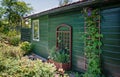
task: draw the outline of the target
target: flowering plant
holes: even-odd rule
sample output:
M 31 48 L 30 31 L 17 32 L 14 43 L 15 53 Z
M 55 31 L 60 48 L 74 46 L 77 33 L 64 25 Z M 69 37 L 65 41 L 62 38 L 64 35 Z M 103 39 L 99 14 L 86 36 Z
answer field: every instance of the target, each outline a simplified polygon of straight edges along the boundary
M 70 62 L 70 58 L 69 54 L 66 49 L 59 49 L 51 48 L 53 49 L 49 52 L 51 52 L 49 57 L 47 57 L 57 62 L 63 63 L 67 63 Z

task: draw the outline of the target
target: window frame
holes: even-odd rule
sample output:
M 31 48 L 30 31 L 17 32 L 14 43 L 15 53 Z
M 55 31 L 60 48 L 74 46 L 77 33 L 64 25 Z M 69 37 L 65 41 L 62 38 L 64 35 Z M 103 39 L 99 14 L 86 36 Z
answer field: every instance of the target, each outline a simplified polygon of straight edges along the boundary
M 40 35 L 39 31 L 40 33 L 39 28 L 39 19 L 35 19 L 35 20 L 32 20 L 32 39 L 35 41 L 39 41 L 40 40 L 40 36 L 39 33 Z M 34 28 L 34 24 L 36 20 L 38 22 L 38 39 L 35 38 L 34 35 L 35 34 L 34 31 L 35 33 Z

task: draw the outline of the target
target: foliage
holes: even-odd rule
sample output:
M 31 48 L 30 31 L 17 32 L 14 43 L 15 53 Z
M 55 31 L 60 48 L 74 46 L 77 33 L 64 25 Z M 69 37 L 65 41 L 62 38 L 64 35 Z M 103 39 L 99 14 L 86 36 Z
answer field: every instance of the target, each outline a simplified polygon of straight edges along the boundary
M 20 37 L 19 32 L 18 32 L 15 30 L 10 30 L 7 34 L 7 36 L 6 37 L 9 43 L 10 44 L 16 46 L 18 46 L 20 41 Z
M 56 70 L 54 66 L 52 65 L 54 64 L 42 63 L 42 61 L 38 60 L 31 61 L 33 60 L 31 60 L 26 57 L 20 59 L 16 60 L 18 59 L 8 58 L 4 59 L 4 61 L 2 60 L 3 61 L 2 64 L 0 64 L 2 67 L 3 68 L 5 68 L 1 71 L 0 72 L 0 76 L 5 77 L 54 77 L 55 70 Z
M 0 21 L 2 18 L 2 16 L 5 12 L 5 8 L 4 10 L 1 6 L 0 9 L 1 10 L 0 13 Z M 0 3 L 0 5 L 1 5 L 1 4 Z
M 15 37 L 11 37 L 9 40 L 9 42 L 11 45 L 18 46 L 20 42 L 20 37 L 18 36 L 13 36 Z
M 73 0 L 59 0 L 59 5 L 62 6 L 63 6 L 71 2 Z
M 56 52 L 55 53 L 53 57 L 53 60 L 57 62 L 66 63 L 70 62 L 69 61 L 69 55 L 67 54 Z
M 34 60 L 34 61 L 27 58 L 29 57 L 23 57 L 23 52 L 19 49 L 21 48 L 12 46 L 2 43 L 0 43 L 0 51 L 1 49 L 0 54 L 0 77 L 54 77 L 54 76 L 56 69 L 53 65 L 54 64 L 44 63 L 42 61 L 38 60 Z
M 1 51 L 0 54 L 0 73 L 3 69 L 4 71 L 4 64 L 3 66 L 4 62 L 3 64 L 4 57 Z M 2 45 L 0 43 L 0 49 Z
M 8 30 L 10 30 L 8 24 L 7 26 L 8 23 L 4 20 L 0 20 L 0 32 L 6 34 L 10 31 Z
M 10 45 L 17 46 L 19 45 L 20 41 L 20 36 L 18 31 L 17 33 L 14 29 L 13 31 L 9 31 L 7 34 L 1 33 L 0 32 L 1 37 L 0 35 L 0 41 Z
M 4 42 L 7 38 L 5 34 L 1 33 L 0 34 L 0 42 Z
M 8 37 L 12 37 L 18 35 L 19 33 L 15 30 L 10 30 L 7 35 Z
M 22 18 L 22 16 L 23 16 L 27 13 L 31 11 L 31 9 L 33 8 L 29 7 L 29 5 L 22 1 L 16 0 L 2 0 L 1 3 L 2 7 L 0 7 L 2 11 L 0 13 L 2 17 L 2 18 L 6 19 L 6 23 L 7 21 L 9 26 L 14 26 L 19 25 Z
M 48 58 L 50 58 L 57 62 L 66 63 L 70 62 L 70 58 L 69 54 L 64 51 L 66 50 L 62 50 L 58 49 L 60 50 L 55 50 L 53 47 L 50 54 L 50 57 Z
M 25 53 L 25 54 L 29 53 L 32 49 L 32 44 L 26 41 L 24 43 L 23 41 L 20 45 L 20 47 Z
M 0 43 L 0 49 L 1 51 L 0 52 L 2 53 L 3 57 L 8 57 L 19 58 L 23 56 L 23 52 L 21 51 L 19 47 L 10 46 L 4 43 Z
M 74 77 L 81 77 L 81 75 L 77 72 L 76 71 L 74 75 L 76 76 Z
M 102 44 L 100 40 L 100 39 L 102 36 L 102 34 L 100 34 L 99 29 L 99 22 L 100 20 L 99 9 L 93 9 L 93 10 L 90 8 L 85 8 L 84 7 L 83 12 L 85 19 L 85 24 L 86 28 L 85 32 L 86 31 L 84 35 L 82 35 L 84 39 L 85 43 L 85 56 L 87 57 L 88 61 L 88 65 L 86 73 L 82 76 L 85 77 L 100 77 L 101 73 L 100 62 L 100 56 L 101 52 L 100 47 Z
M 22 23 L 22 28 L 31 28 L 31 19 L 29 18 L 27 18 L 23 20 Z

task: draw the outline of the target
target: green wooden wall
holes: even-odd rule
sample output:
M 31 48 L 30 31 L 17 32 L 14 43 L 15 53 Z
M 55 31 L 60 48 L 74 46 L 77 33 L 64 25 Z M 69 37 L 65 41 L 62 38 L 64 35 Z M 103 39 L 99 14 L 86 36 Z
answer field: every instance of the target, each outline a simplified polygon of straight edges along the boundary
M 31 41 L 34 46 L 34 48 L 33 52 L 34 52 L 39 55 L 44 57 L 47 58 L 48 52 L 48 16 L 46 15 L 47 16 L 42 16 L 38 18 L 35 19 L 39 19 L 39 37 L 40 37 L 39 41 L 35 41 L 31 40 Z M 32 20 L 34 20 L 33 18 Z
M 50 49 L 56 45 L 56 27 L 62 24 L 66 24 L 72 27 L 72 66 L 75 70 L 79 69 L 79 71 L 82 67 L 83 66 L 80 66 L 84 64 L 83 55 L 83 41 L 80 41 L 80 32 L 83 32 L 84 30 L 84 19 L 81 13 L 80 14 L 80 9 L 79 11 L 75 11 L 74 13 L 74 11 L 70 12 L 62 13 L 54 15 L 50 15 L 49 18 L 49 29 L 48 27 L 49 31 L 49 49 Z
M 21 28 L 21 41 L 29 41 L 30 43 L 31 39 L 31 28 Z
M 60 13 L 49 15 L 39 17 L 40 31 L 40 39 L 39 43 L 38 41 L 33 41 L 32 39 L 32 43 L 35 45 L 34 52 L 41 56 L 45 57 L 46 58 L 47 58 L 51 49 L 55 46 L 56 46 L 56 27 L 62 24 L 66 24 L 72 27 L 72 64 L 73 62 L 72 66 L 75 70 L 82 69 L 82 67 L 84 64 L 83 49 L 83 41 L 80 40 L 81 36 L 80 38 L 80 32 L 83 32 L 84 30 L 84 19 L 80 11 L 79 9 L 79 11 L 75 11 Z M 34 20 L 33 18 L 32 20 Z
M 79 11 L 75 10 L 70 11 L 66 12 L 56 13 L 44 16 L 41 16 L 38 18 L 40 22 L 39 21 L 40 27 L 40 40 L 39 42 L 31 40 L 33 41 L 31 42 L 35 45 L 34 52 L 41 56 L 45 57 L 46 59 L 48 56 L 51 48 L 52 49 L 55 45 L 56 47 L 56 27 L 62 24 L 66 24 L 72 27 L 72 68 L 75 70 L 79 71 L 83 71 L 83 70 L 85 66 L 83 65 L 85 65 L 83 53 L 84 53 L 83 49 L 83 45 L 84 45 L 82 40 L 80 40 L 81 37 L 80 32 L 83 32 L 84 30 L 84 18 L 81 13 L 79 8 Z M 116 8 L 108 9 L 110 8 L 106 8 L 102 10 L 101 11 L 102 18 L 101 21 L 101 32 L 103 35 L 104 36 L 102 40 L 103 44 L 102 49 L 103 54 L 102 55 L 102 63 L 104 70 L 104 72 L 111 76 L 113 75 L 113 77 L 118 76 L 118 77 L 120 76 L 119 71 L 120 73 L 120 8 Z
M 103 35 L 104 36 L 102 40 L 103 43 L 102 50 L 103 53 L 102 56 L 104 72 L 109 76 L 106 77 L 120 77 L 120 7 L 116 8 L 114 8 L 106 9 L 102 10 L 101 15 L 102 15 L 101 26 L 101 32 Z

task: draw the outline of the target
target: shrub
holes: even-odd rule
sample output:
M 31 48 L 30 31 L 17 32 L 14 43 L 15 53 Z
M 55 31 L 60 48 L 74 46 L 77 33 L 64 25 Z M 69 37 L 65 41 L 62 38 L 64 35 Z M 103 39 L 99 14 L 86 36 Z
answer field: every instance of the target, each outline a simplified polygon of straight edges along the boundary
M 70 58 L 68 54 L 56 52 L 55 53 L 53 57 L 53 60 L 57 62 L 66 63 L 70 62 Z
M 3 64 L 4 66 L 3 59 L 4 61 L 3 57 L 4 58 L 2 53 L 0 51 L 0 73 L 3 69 L 4 71 L 4 67 Z
M 18 47 L 10 46 L 6 44 L 2 43 L 0 43 L 0 51 L 1 49 L 0 54 L 0 77 L 54 77 L 55 72 L 56 74 L 56 69 L 53 64 L 45 63 L 41 62 L 43 61 L 37 60 L 32 60 L 28 59 L 28 57 L 15 58 L 18 56 L 22 55 L 21 52 L 20 48 Z
M 9 44 L 16 46 L 18 46 L 20 41 L 19 31 L 18 33 L 16 30 L 12 30 L 8 32 L 7 37 L 7 38 L 9 42 Z
M 65 53 L 67 52 L 63 49 L 59 49 L 57 50 L 53 48 L 52 49 L 50 52 L 51 52 L 49 58 L 50 58 L 57 62 L 65 63 L 69 63 L 70 62 L 70 58 L 69 53 Z
M 10 31 L 8 30 L 10 30 L 8 25 L 0 25 L 0 32 L 6 34 Z
M 10 44 L 16 46 L 18 46 L 20 41 L 20 37 L 18 36 L 14 36 L 10 38 L 9 41 Z
M 7 37 L 12 37 L 18 35 L 17 31 L 16 30 L 12 30 L 10 31 L 9 31 L 7 35 L 9 36 Z
M 26 41 L 24 43 L 23 41 L 20 45 L 20 47 L 25 53 L 25 54 L 29 53 L 32 49 L 32 44 Z
M 3 62 L 5 63 L 4 66 L 5 67 L 4 71 L 2 71 L 0 72 L 0 76 L 5 77 L 54 77 L 55 72 L 56 68 L 52 65 L 54 64 L 43 63 L 43 62 L 39 60 L 35 60 L 33 61 L 29 59 L 26 57 L 23 58 L 18 60 L 17 59 L 13 60 L 15 59 L 7 59 Z
M 8 36 L 7 38 L 6 34 L 0 33 L 0 42 L 3 42 L 8 41 Z
M 3 43 L 0 43 L 0 50 L 2 51 L 0 51 L 4 57 L 10 57 L 19 58 L 23 56 L 23 52 L 21 51 L 19 47 L 10 46 Z

